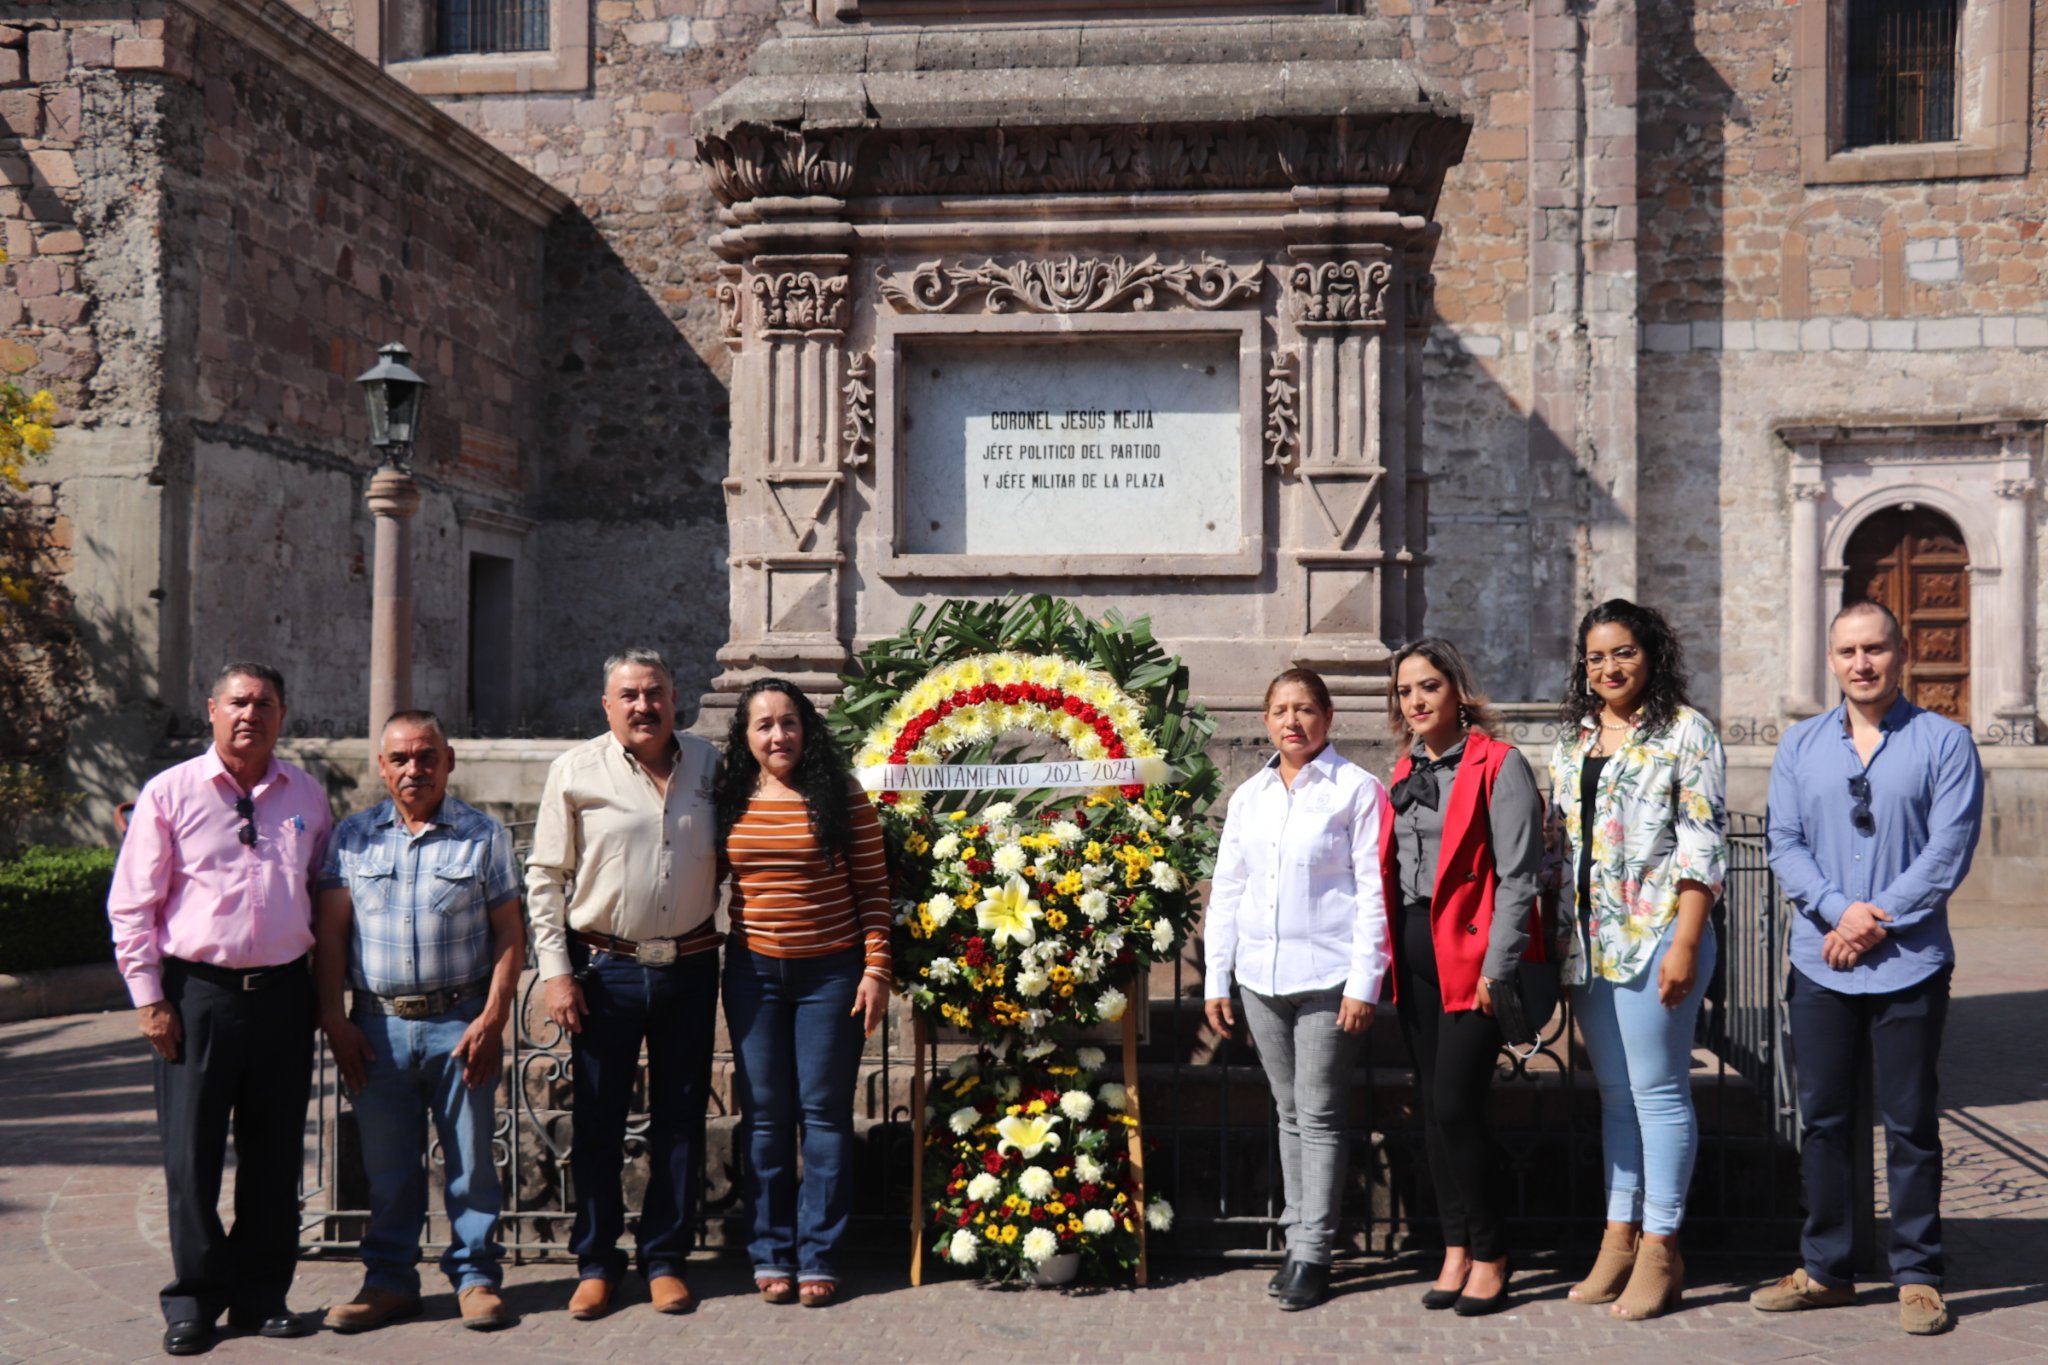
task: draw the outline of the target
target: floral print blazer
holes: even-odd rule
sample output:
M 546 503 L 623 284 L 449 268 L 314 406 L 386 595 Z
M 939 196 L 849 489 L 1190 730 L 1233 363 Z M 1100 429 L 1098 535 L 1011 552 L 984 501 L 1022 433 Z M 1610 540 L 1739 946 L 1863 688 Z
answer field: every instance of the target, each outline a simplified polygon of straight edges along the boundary
M 1579 906 L 1572 923 L 1588 925 L 1590 932 L 1573 932 L 1564 972 L 1566 984 L 1584 984 L 1592 972 L 1617 985 L 1632 982 L 1644 972 L 1663 934 L 1676 915 L 1680 881 L 1695 881 L 1720 896 L 1726 875 L 1726 756 L 1712 723 L 1690 707 L 1681 707 L 1672 723 L 1657 734 L 1635 727 L 1599 773 L 1592 830 L 1581 831 L 1583 759 L 1599 734 L 1595 718 L 1583 720 L 1577 732 L 1559 735 L 1550 758 L 1552 813 L 1561 826 L 1569 852 L 1562 889 L 1575 903 L 1580 849 L 1590 843 L 1592 866 L 1589 887 L 1591 910 Z

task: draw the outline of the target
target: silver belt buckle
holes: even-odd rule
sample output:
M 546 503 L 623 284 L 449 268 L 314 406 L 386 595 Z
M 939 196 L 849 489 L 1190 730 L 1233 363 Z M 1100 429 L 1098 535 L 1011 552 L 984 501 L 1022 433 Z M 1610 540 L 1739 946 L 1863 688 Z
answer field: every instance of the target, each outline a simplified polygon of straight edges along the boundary
M 267 970 L 258 970 L 258 971 L 242 973 L 242 980 L 241 989 L 245 992 L 255 991 L 261 983 L 261 979 L 267 974 Z
M 423 995 L 390 997 L 386 1001 L 393 1016 L 406 1020 L 415 1020 L 429 1017 L 430 997 Z
M 678 958 L 676 942 L 672 939 L 643 940 L 637 945 L 636 960 L 642 965 L 659 967 L 673 964 Z

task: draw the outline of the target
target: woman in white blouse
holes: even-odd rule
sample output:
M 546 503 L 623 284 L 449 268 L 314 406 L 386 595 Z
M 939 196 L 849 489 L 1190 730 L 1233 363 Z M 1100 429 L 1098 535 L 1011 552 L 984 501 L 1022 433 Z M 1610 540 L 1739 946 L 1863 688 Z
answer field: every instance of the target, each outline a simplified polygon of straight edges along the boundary
M 1263 719 L 1277 754 L 1231 796 L 1209 897 L 1204 932 L 1206 959 L 1205 1011 L 1211 1028 L 1226 1034 L 1236 1023 L 1230 992 L 1234 980 L 1278 1110 L 1287 1260 L 1267 1287 L 1284 1310 L 1304 1309 L 1323 1300 L 1346 1172 L 1346 1101 L 1360 1038 L 1370 1024 L 1389 957 L 1378 838 L 1389 804 L 1382 783 L 1328 746 L 1333 710 L 1326 683 L 1310 669 L 1289 669 L 1268 684 Z

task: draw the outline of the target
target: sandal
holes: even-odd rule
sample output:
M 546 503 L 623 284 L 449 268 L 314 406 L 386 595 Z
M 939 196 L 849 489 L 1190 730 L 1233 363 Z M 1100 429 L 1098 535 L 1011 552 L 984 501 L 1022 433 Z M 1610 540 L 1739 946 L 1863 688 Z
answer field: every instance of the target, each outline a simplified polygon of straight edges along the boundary
M 756 1279 L 756 1287 L 765 1302 L 776 1305 L 786 1305 L 796 1300 L 797 1295 L 789 1279 L 780 1277 Z
M 801 1306 L 808 1308 L 820 1308 L 829 1306 L 836 1300 L 837 1284 L 829 1281 L 808 1281 L 801 1284 L 799 1291 Z

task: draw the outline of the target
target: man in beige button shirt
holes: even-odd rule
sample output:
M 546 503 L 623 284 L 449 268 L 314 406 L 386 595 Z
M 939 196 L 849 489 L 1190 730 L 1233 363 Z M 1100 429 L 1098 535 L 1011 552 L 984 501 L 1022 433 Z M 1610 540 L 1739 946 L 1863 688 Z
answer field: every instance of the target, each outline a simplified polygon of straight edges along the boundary
M 610 732 L 563 753 L 549 768 L 528 865 L 528 905 L 548 1016 L 572 1036 L 574 1137 L 570 1161 L 577 1201 L 571 1241 L 581 1280 L 569 1306 L 572 1317 L 589 1320 L 608 1313 L 628 1260 L 617 1244 L 624 1227 L 621 1154 L 643 1040 L 647 1050 L 650 1174 L 637 1232 L 638 1261 L 657 1311 L 683 1313 L 695 1305 L 681 1274 L 693 1240 L 715 1020 L 718 936 L 714 922 L 717 870 L 713 791 L 720 756 L 713 744 L 676 731 L 673 676 L 660 653 L 630 649 L 606 661 L 603 705 Z

